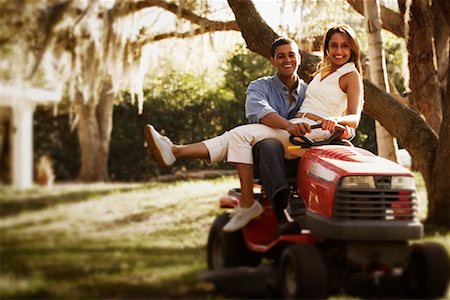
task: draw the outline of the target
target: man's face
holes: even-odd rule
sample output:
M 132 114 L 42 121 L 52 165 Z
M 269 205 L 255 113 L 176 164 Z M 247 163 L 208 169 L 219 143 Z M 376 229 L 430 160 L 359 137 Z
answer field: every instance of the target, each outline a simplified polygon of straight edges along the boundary
M 280 46 L 276 48 L 274 58 L 273 56 L 270 60 L 273 66 L 276 68 L 278 76 L 284 78 L 292 77 L 293 75 L 297 73 L 297 70 L 301 61 L 298 49 L 296 45 L 289 44 L 285 44 Z

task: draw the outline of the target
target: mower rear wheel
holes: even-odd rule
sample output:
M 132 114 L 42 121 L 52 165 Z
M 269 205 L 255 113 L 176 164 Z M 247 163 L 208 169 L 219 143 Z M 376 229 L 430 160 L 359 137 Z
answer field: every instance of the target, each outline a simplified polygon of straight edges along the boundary
M 432 242 L 428 242 L 424 243 L 419 243 L 411 245 L 410 251 L 409 262 L 404 274 L 407 296 L 425 298 L 439 298 L 444 296 L 447 290 L 450 277 L 450 260 L 446 249 L 440 244 Z
M 229 221 L 230 217 L 228 213 L 217 216 L 212 225 L 209 232 L 207 247 L 207 262 L 209 271 L 231 267 L 244 266 L 256 266 L 260 264 L 261 260 L 261 255 L 258 253 L 250 251 L 247 247 L 244 240 L 242 230 L 239 230 L 235 232 L 224 232 L 222 229 L 225 224 Z
M 327 277 L 326 266 L 322 255 L 315 245 L 291 245 L 284 250 L 281 258 L 280 267 L 280 285 L 284 299 L 322 299 L 327 297 Z

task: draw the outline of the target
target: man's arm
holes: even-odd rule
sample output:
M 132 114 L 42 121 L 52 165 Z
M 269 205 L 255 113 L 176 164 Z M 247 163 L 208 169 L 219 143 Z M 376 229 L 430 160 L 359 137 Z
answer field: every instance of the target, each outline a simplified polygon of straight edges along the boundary
M 267 84 L 264 78 L 251 82 L 247 90 L 247 95 L 245 109 L 246 107 L 246 117 L 249 119 L 250 123 L 261 123 L 267 126 L 274 128 L 286 130 L 291 134 L 298 136 L 302 136 L 306 133 L 311 131 L 310 126 L 302 123 L 294 124 L 287 119 L 281 116 L 274 107 L 271 106 L 269 99 L 269 90 Z
M 261 123 L 265 125 L 273 128 L 282 129 L 287 131 L 291 134 L 297 136 L 302 136 L 308 132 L 312 132 L 309 124 L 305 123 L 297 123 L 295 124 L 277 114 L 278 113 L 270 113 L 265 116 L 265 117 L 261 119 Z
M 260 122 L 265 125 L 274 128 L 282 129 L 286 130 L 292 123 L 288 121 L 288 120 L 281 116 L 277 113 L 273 112 L 268 114 L 261 119 Z

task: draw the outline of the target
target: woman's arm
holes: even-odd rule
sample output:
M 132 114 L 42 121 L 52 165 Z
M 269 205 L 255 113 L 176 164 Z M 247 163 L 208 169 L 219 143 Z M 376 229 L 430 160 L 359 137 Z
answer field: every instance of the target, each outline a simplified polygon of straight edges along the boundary
M 347 115 L 332 118 L 328 118 L 322 121 L 322 128 L 326 130 L 333 130 L 336 124 L 337 123 L 351 127 L 356 128 L 359 123 L 362 109 L 363 105 L 363 86 L 360 74 L 357 72 L 351 72 L 344 75 L 339 79 L 339 83 L 341 88 L 347 95 Z

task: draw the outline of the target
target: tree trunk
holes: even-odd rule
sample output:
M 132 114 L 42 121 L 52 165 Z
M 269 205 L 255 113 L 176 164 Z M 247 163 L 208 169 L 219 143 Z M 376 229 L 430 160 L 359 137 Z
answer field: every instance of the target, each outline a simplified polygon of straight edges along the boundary
M 448 34 L 450 26 L 444 21 L 438 9 L 432 9 L 427 0 L 414 0 L 406 6 L 410 18 L 408 24 L 408 40 L 407 44 L 410 74 L 411 103 L 422 113 L 430 126 L 439 136 L 439 141 L 433 161 L 429 165 L 429 176 L 424 176 L 428 194 L 428 214 L 427 223 L 450 227 L 450 222 L 448 215 L 450 204 L 450 184 L 447 173 L 450 168 L 449 133 L 448 92 L 448 58 L 449 54 L 448 41 Z M 439 73 L 445 73 L 447 78 L 447 87 L 440 83 Z
M 436 0 L 432 2 L 433 27 L 434 37 L 434 43 L 436 51 L 437 70 L 437 74 L 440 87 L 440 91 L 444 100 L 446 96 L 447 86 L 447 79 L 449 71 L 449 56 L 448 56 L 450 44 L 449 42 L 450 34 L 450 24 L 449 15 L 446 11 L 450 9 L 449 1 L 443 0 Z M 444 106 L 442 109 L 444 110 Z
M 450 219 L 449 215 L 450 209 L 450 182 L 449 178 L 450 162 L 450 106 L 449 102 L 450 96 L 450 74 L 447 72 L 447 81 L 446 92 L 443 99 L 443 120 L 440 131 L 439 142 L 436 153 L 436 157 L 432 169 L 432 175 L 430 179 L 429 187 L 427 187 L 429 204 L 428 209 L 428 216 L 427 223 L 436 224 L 450 228 Z M 447 53 L 450 61 L 450 51 Z
M 442 102 L 446 104 L 439 140 L 436 133 L 416 111 L 401 103 L 387 93 L 380 90 L 368 80 L 364 80 L 365 102 L 364 111 L 377 120 L 408 150 L 417 164 L 418 169 L 424 177 L 429 197 L 428 216 L 427 222 L 442 226 L 450 227 L 450 218 L 448 218 L 450 189 L 450 180 L 448 180 L 448 174 L 450 158 L 450 124 L 449 120 L 450 116 L 448 101 L 449 96 L 447 83 L 447 96 Z M 262 30 L 251 22 L 245 22 L 240 19 L 255 20 L 260 20 L 260 17 L 250 0 L 228 0 L 229 5 L 235 13 L 236 19 L 249 49 L 268 58 L 268 48 L 273 40 L 259 40 L 262 35 L 268 39 L 274 34 L 265 34 L 253 35 L 254 30 Z M 306 67 L 307 72 L 302 72 L 302 77 L 305 81 L 309 81 L 308 71 L 313 69 L 319 59 L 314 55 L 302 53 L 302 69 Z M 245 14 L 238 13 L 239 7 L 246 7 Z M 269 27 L 268 31 L 274 33 Z M 265 49 L 260 45 L 266 45 Z M 426 97 L 424 101 L 431 98 Z
M 368 51 L 370 75 L 371 80 L 380 90 L 384 90 L 388 93 L 390 92 L 387 74 L 385 55 L 382 43 L 381 32 L 380 5 L 378 0 L 364 0 L 364 13 L 366 20 L 366 30 L 368 37 Z M 375 121 L 376 136 L 377 142 L 378 155 L 398 163 L 398 151 L 397 140 L 389 134 L 389 132 L 377 121 Z
M 437 67 L 436 63 L 437 59 L 435 51 L 433 23 L 433 17 L 432 12 L 427 0 L 414 0 L 407 4 L 407 16 L 409 15 L 408 29 L 407 33 L 408 39 L 407 38 L 408 61 L 410 77 L 410 85 L 411 93 L 409 97 L 411 104 L 421 112 L 432 129 L 439 135 L 439 132 L 442 120 L 442 97 L 439 85 Z
M 78 93 L 76 103 L 79 117 L 78 124 L 78 135 L 81 151 L 81 169 L 79 175 L 79 180 L 85 182 L 109 181 L 108 170 L 108 162 L 110 135 L 112 128 L 112 118 L 114 98 L 111 80 L 108 78 L 103 82 L 98 101 L 83 101 L 81 93 Z

